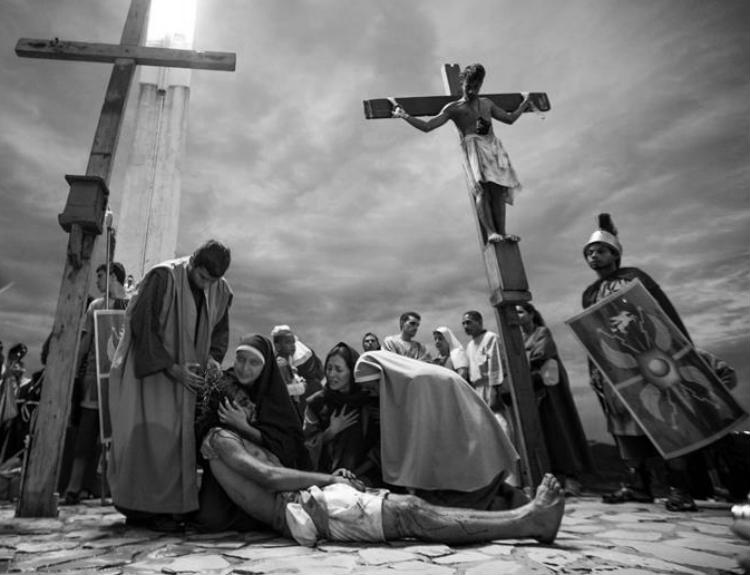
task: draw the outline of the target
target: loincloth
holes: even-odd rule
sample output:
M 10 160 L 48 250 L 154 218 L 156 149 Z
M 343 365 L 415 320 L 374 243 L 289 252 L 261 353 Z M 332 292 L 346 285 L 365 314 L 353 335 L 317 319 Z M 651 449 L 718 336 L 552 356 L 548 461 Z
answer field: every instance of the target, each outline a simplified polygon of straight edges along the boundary
M 381 542 L 385 540 L 382 524 L 382 507 L 387 491 L 368 489 L 363 493 L 346 484 L 333 484 L 322 488 L 314 486 L 300 492 L 299 502 L 287 502 L 285 512 L 285 528 L 300 545 L 313 546 L 320 539 L 339 541 Z
M 463 137 L 460 143 L 465 154 L 465 165 L 470 179 L 475 185 L 487 182 L 494 183 L 507 189 L 507 194 L 505 198 L 506 203 L 512 204 L 516 193 L 521 192 L 521 185 L 508 155 L 499 139 L 492 133 L 486 135 L 470 134 Z

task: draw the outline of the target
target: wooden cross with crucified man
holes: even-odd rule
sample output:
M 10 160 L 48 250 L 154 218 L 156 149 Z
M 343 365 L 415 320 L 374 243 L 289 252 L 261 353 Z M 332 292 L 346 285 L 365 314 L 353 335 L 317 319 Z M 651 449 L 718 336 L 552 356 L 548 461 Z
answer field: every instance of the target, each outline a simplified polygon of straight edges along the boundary
M 18 517 L 53 517 L 57 515 L 57 502 L 54 496 L 60 468 L 66 428 L 69 416 L 78 345 L 91 268 L 91 257 L 97 237 L 101 233 L 108 195 L 108 185 L 130 85 L 137 65 L 234 71 L 236 59 L 234 53 L 206 52 L 146 47 L 142 45 L 150 8 L 150 0 L 132 0 L 119 44 L 110 44 L 22 39 L 17 42 L 16 53 L 24 57 L 113 63 L 113 67 L 95 134 L 85 176 L 65 176 L 70 184 L 70 193 L 65 210 L 59 219 L 64 229 L 70 233 L 65 265 L 50 342 L 43 389 L 32 432 L 31 445 L 25 458 L 20 497 L 16 509 Z
M 479 64 L 468 66 L 461 77 L 457 65 L 445 65 L 444 70 L 444 79 L 449 96 L 438 96 L 368 100 L 364 102 L 367 119 L 397 117 L 402 118 L 415 128 L 427 132 L 440 127 L 451 120 L 459 131 L 468 178 L 470 183 L 483 240 L 487 242 L 518 241 L 518 237 L 505 233 L 505 203 L 512 204 L 515 193 L 521 187 L 508 156 L 498 138 L 493 135 L 492 118 L 511 125 L 523 112 L 531 110 L 545 111 L 549 109 L 549 102 L 545 93 L 480 95 L 479 91 L 484 79 L 484 67 Z M 422 120 L 417 116 L 432 116 L 429 120 Z
M 515 443 L 522 456 L 525 485 L 538 485 L 549 465 L 516 306 L 531 299 L 516 236 L 505 234 L 505 203 L 512 200 L 512 193 L 518 182 L 506 154 L 492 132 L 491 122 L 492 118 L 511 124 L 523 113 L 529 111 L 549 111 L 550 105 L 546 93 L 482 94 L 479 99 L 479 91 L 485 72 L 471 65 L 462 78 L 457 64 L 443 66 L 443 77 L 448 95 L 364 100 L 364 110 L 366 119 L 401 117 L 416 128 L 427 132 L 452 120 L 459 132 L 470 199 L 476 209 L 478 233 L 490 289 L 490 301 L 495 311 L 502 339 L 507 368 L 506 379 L 510 384 L 515 424 Z M 429 121 L 420 120 L 416 116 L 430 116 Z

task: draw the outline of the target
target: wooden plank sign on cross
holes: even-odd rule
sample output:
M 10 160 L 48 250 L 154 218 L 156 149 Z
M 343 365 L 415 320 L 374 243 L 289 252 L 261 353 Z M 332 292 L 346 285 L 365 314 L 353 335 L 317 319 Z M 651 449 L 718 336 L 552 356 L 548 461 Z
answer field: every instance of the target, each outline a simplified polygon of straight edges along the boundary
M 538 485 L 549 468 L 549 462 L 540 422 L 521 330 L 515 306 L 519 303 L 531 300 L 520 252 L 517 242 L 486 243 L 480 222 L 476 219 L 477 231 L 484 260 L 490 291 L 490 301 L 495 311 L 507 366 L 506 381 L 509 381 L 515 419 L 515 441 L 523 462 L 523 481 L 525 485 Z M 443 78 L 447 95 L 372 99 L 363 101 L 366 119 L 391 118 L 395 102 L 411 116 L 436 116 L 447 103 L 458 99 L 462 94 L 458 64 L 444 65 Z M 499 94 L 482 94 L 482 98 L 487 98 L 509 113 L 517 109 L 524 97 L 521 93 Z M 550 110 L 550 104 L 546 94 L 541 92 L 531 92 L 529 99 L 534 109 L 543 112 Z M 472 210 L 476 215 L 473 186 L 464 153 L 465 171 Z
M 51 337 L 43 389 L 29 448 L 24 463 L 21 491 L 16 510 L 17 517 L 53 517 L 57 515 L 56 486 L 59 474 L 66 428 L 69 417 L 77 352 L 91 268 L 91 256 L 100 230 L 73 221 L 65 223 L 61 214 L 61 224 L 70 232 L 66 259 Z M 137 65 L 225 70 L 234 70 L 236 57 L 231 53 L 149 48 L 142 46 L 150 7 L 150 0 L 132 0 L 119 44 L 99 44 L 22 38 L 17 44 L 16 53 L 24 57 L 113 63 L 113 67 L 92 146 L 85 176 L 65 176 L 71 184 L 71 198 L 75 186 L 93 186 L 103 191 L 105 208 L 107 191 L 128 94 Z

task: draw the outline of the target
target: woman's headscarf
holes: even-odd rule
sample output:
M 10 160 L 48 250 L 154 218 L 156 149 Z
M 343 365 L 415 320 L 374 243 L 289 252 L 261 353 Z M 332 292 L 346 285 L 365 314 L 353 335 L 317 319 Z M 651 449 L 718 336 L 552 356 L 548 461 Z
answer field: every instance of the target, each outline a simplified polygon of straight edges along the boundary
M 462 368 L 468 368 L 469 365 L 467 357 L 463 346 L 454 334 L 450 328 L 442 326 L 433 330 L 442 334 L 449 346 L 449 353 L 451 361 L 455 370 Z
M 264 447 L 268 448 L 285 466 L 304 470 L 311 469 L 311 464 L 307 450 L 304 444 L 300 419 L 292 403 L 273 352 L 273 347 L 269 339 L 257 334 L 251 334 L 241 338 L 238 345 L 252 347 L 260 352 L 265 362 L 261 373 L 249 389 L 238 382 L 232 368 L 225 371 L 222 379 L 207 392 L 208 400 L 204 399 L 201 426 L 196 420 L 196 426 L 200 428 L 199 433 L 206 433 L 210 427 L 220 425 L 217 412 L 218 406 L 224 397 L 232 397 L 238 387 L 246 391 L 250 399 L 256 405 L 256 420 L 251 424 L 261 432 Z
M 359 353 L 352 347 L 342 341 L 336 344 L 327 354 L 324 362 L 324 366 L 327 366 L 329 359 L 334 356 L 337 355 L 343 358 L 352 375 L 352 385 L 354 385 L 353 374 L 356 363 L 359 358 Z
M 454 372 L 432 364 L 384 351 L 374 351 L 363 353 L 356 365 L 355 376 L 358 381 L 379 380 L 382 477 L 386 483 L 418 489 L 472 491 L 486 486 L 500 474 L 514 469 L 518 455 L 490 409 L 466 381 Z

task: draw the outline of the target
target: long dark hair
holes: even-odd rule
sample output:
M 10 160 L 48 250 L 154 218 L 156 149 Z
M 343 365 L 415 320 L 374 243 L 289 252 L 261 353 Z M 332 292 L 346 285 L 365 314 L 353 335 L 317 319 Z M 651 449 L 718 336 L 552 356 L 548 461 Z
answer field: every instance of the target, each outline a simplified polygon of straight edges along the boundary
M 341 357 L 349 368 L 351 373 L 350 389 L 348 393 L 333 390 L 326 386 L 319 392 L 309 397 L 307 404 L 315 413 L 320 415 L 325 405 L 332 409 L 337 409 L 345 405 L 355 407 L 377 402 L 377 398 L 373 398 L 370 394 L 360 388 L 359 384 L 354 379 L 354 367 L 360 355 L 355 349 L 344 342 L 339 342 L 329 351 L 325 358 L 324 367 L 328 365 L 329 360 L 335 356 Z
M 350 371 L 350 393 L 353 393 L 359 390 L 359 386 L 354 382 L 354 368 L 356 363 L 359 358 L 359 353 L 353 348 L 344 342 L 339 342 L 327 353 L 324 363 L 324 371 L 327 371 L 327 367 L 329 360 L 335 356 L 341 357 L 343 359 Z
M 546 325 L 540 312 L 529 302 L 523 302 L 516 305 L 522 308 L 531 315 L 534 325 L 540 327 Z

